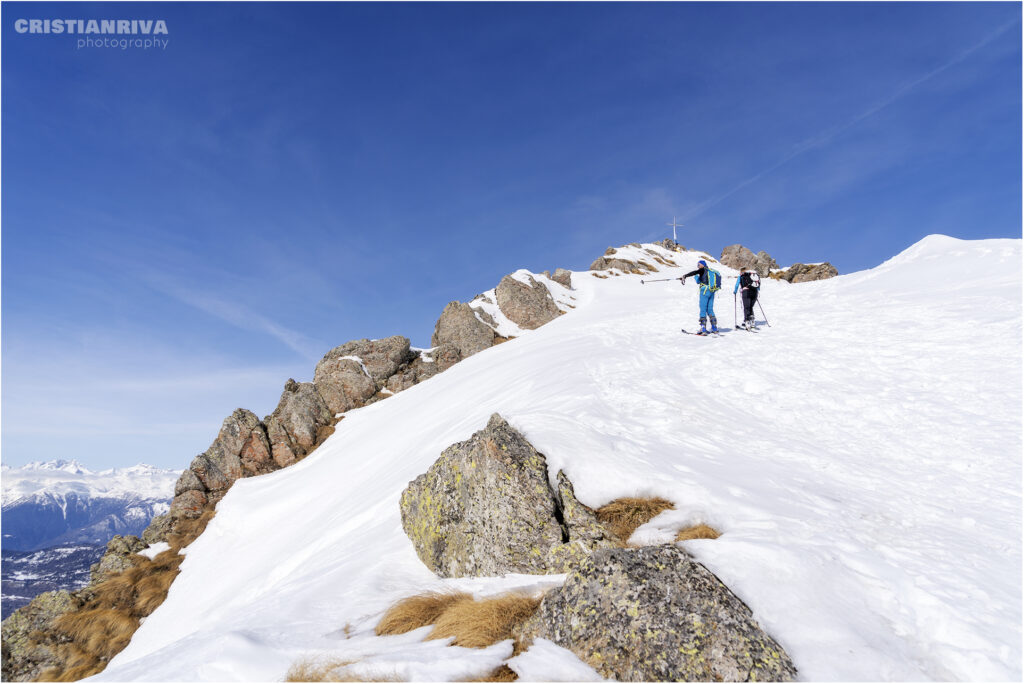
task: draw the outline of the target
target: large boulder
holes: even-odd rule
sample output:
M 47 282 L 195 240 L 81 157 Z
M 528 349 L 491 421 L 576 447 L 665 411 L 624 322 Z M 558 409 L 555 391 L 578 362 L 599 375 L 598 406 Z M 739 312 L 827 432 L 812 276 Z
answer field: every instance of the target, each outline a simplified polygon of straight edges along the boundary
M 3 621 L 0 631 L 2 638 L 2 681 L 35 681 L 44 670 L 58 666 L 61 660 L 50 644 L 42 643 L 36 638 L 48 630 L 55 619 L 77 608 L 77 603 L 68 591 L 53 591 L 40 594 L 29 603 L 16 611 Z
M 449 345 L 458 352 L 459 358 L 466 358 L 492 346 L 494 341 L 494 331 L 477 317 L 476 312 L 466 303 L 453 301 L 446 306 L 436 324 L 431 343 L 433 347 Z
M 792 681 L 797 672 L 787 653 L 754 621 L 750 609 L 714 575 L 675 545 L 600 550 L 583 559 L 572 569 L 563 586 L 548 593 L 535 614 L 522 625 L 517 636 L 525 642 L 540 636 L 568 649 L 608 679 L 626 681 Z
M 509 573 L 541 573 L 564 572 L 593 549 L 615 544 L 597 521 L 594 512 L 576 500 L 567 478 L 559 472 L 557 491 L 550 486 L 545 458 L 498 414 L 493 414 L 486 427 L 467 440 L 448 447 L 426 473 L 416 478 L 403 492 L 400 505 L 403 526 L 421 560 L 441 577 L 488 576 Z
M 530 275 L 525 276 L 527 283 L 507 274 L 499 283 L 494 292 L 499 308 L 507 318 L 523 329 L 533 330 L 558 317 L 560 312 L 549 291 L 543 284 L 539 283 Z
M 761 251 L 756 254 L 749 249 L 739 244 L 734 244 L 723 249 L 720 259 L 720 263 L 737 270 L 754 270 L 761 276 L 768 276 L 772 268 L 778 268 L 778 264 L 766 252 Z

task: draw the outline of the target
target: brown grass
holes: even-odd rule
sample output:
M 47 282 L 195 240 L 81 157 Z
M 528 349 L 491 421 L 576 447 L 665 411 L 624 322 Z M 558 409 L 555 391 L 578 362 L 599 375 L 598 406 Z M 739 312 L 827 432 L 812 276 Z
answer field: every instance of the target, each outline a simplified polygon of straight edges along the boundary
M 125 647 L 139 624 L 138 619 L 121 610 L 106 608 L 91 608 L 65 614 L 54 621 L 54 628 L 68 636 L 79 649 L 100 659 L 109 659 Z
M 301 660 L 293 665 L 288 671 L 284 680 L 286 682 L 377 682 L 400 681 L 393 678 L 365 678 L 346 671 L 346 667 L 359 661 L 346 660 L 326 661 L 315 658 Z
M 444 611 L 434 624 L 434 628 L 426 638 L 431 639 L 454 637 L 453 645 L 474 648 L 483 648 L 512 637 L 513 630 L 535 612 L 542 599 L 519 594 L 511 593 L 492 598 L 475 601 L 463 601 L 455 602 Z
M 463 592 L 431 592 L 405 598 L 393 605 L 385 614 L 375 628 L 376 635 L 391 635 L 404 633 L 435 623 L 443 613 L 457 603 L 473 600 L 471 595 Z
M 504 337 L 495 333 L 493 339 L 492 345 L 495 346 L 504 343 L 516 338 L 514 337 L 516 336 Z
M 630 537 L 637 528 L 652 519 L 663 511 L 676 508 L 673 503 L 660 497 L 644 498 L 624 497 L 613 501 L 596 510 L 598 520 L 625 545 Z
M 679 530 L 675 539 L 676 542 L 694 539 L 716 539 L 721 535 L 718 531 L 707 525 L 702 523 Z
M 608 276 L 595 273 L 591 273 L 592 276 L 596 278 L 605 279 L 607 279 Z
M 204 530 L 215 512 L 208 510 L 196 519 L 179 519 L 167 540 L 171 548 L 151 559 L 139 557 L 133 566 L 83 590 L 81 595 L 84 602 L 78 610 L 64 614 L 53 622 L 52 633 L 33 640 L 40 642 L 54 638 L 57 643 L 51 645 L 61 664 L 42 672 L 39 681 L 75 681 L 101 672 L 109 660 L 127 645 L 143 617 L 150 615 L 165 599 L 170 586 L 177 575 L 183 558 L 178 551 L 194 541 Z
M 483 677 L 476 679 L 471 679 L 466 681 L 473 682 L 512 682 L 518 680 L 518 675 L 510 668 L 506 665 L 503 665 Z

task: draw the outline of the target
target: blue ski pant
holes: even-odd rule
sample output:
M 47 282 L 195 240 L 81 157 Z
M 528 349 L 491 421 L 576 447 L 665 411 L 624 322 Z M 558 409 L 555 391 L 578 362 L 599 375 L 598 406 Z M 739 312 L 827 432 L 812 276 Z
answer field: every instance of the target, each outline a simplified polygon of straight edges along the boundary
M 704 325 L 706 318 L 710 318 L 712 324 L 716 324 L 716 319 L 713 308 L 715 292 L 704 292 L 700 293 L 699 308 L 700 323 Z

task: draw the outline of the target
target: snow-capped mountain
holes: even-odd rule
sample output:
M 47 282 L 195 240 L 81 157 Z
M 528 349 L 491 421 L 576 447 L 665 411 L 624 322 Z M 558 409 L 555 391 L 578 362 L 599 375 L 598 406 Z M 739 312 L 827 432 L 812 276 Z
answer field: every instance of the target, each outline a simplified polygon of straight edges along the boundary
M 2 471 L 2 503 L 3 545 L 5 550 L 32 551 L 67 544 L 104 544 L 115 534 L 139 534 L 154 516 L 167 512 L 175 481 L 181 471 L 161 469 L 146 464 L 94 472 L 75 461 L 36 462 L 15 468 L 4 465 Z
M 706 520 L 722 537 L 681 542 L 687 551 L 727 584 L 790 655 L 805 680 L 1017 680 L 1021 679 L 1021 240 L 966 241 L 932 235 L 876 268 L 823 281 L 794 284 L 765 279 L 760 300 L 772 324 L 754 332 L 731 329 L 728 284 L 716 303 L 725 335 L 705 338 L 679 334 L 697 319 L 696 287 L 642 282 L 638 274 L 573 272 L 574 309 L 535 330 L 471 356 L 435 377 L 372 405 L 349 411 L 326 442 L 303 461 L 273 473 L 234 482 L 205 532 L 191 545 L 167 598 L 96 681 L 280 681 L 291 664 L 309 654 L 369 664 L 362 677 L 441 680 L 485 674 L 504 662 L 510 648 L 462 649 L 416 635 L 377 637 L 372 627 L 395 600 L 427 590 L 462 589 L 480 596 L 558 583 L 558 575 L 439 579 L 419 559 L 401 527 L 399 497 L 408 482 L 426 471 L 446 446 L 467 439 L 497 411 L 545 455 L 550 473 L 566 472 L 580 501 L 594 508 L 622 496 L 663 496 L 677 505 L 635 532 L 633 543 L 666 543 L 681 523 Z M 527 651 L 541 680 L 558 668 L 560 656 L 541 643 Z M 676 277 L 692 269 L 701 254 L 687 251 L 657 277 Z

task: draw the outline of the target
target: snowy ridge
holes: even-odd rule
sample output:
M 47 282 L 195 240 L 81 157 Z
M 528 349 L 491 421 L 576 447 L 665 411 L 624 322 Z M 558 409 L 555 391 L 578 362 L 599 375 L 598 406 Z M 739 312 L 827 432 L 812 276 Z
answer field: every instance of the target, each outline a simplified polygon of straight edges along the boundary
M 304 461 L 272 474 L 235 482 L 204 534 L 194 541 L 164 604 L 153 613 L 97 681 L 277 680 L 301 656 L 365 658 L 364 675 L 448 679 L 485 674 L 507 658 L 507 642 L 470 654 L 411 636 L 374 637 L 372 627 L 393 601 L 424 590 L 472 586 L 477 596 L 542 585 L 558 578 L 521 576 L 441 581 L 423 566 L 401 529 L 398 500 L 405 485 L 428 468 L 444 448 L 484 427 L 490 414 L 498 411 L 547 457 L 550 471 L 566 470 L 582 503 L 595 507 L 621 496 L 663 495 L 677 506 L 638 531 L 635 539 L 657 543 L 679 521 L 709 521 L 724 533 L 719 539 L 683 542 L 683 546 L 727 584 L 792 656 L 804 680 L 1019 680 L 1021 676 L 1021 240 L 954 241 L 933 235 L 873 270 L 816 282 L 793 284 L 764 279 L 761 300 L 773 326 L 756 334 L 733 330 L 717 339 L 679 335 L 678 329 L 695 321 L 697 288 L 671 283 L 640 285 L 641 275 L 601 279 L 574 273 L 575 310 L 515 340 L 480 352 L 432 379 L 383 401 L 349 412 L 326 442 Z M 587 676 L 572 660 L 542 644 L 520 663 Z M 702 252 L 671 253 L 678 268 L 658 267 L 662 278 L 692 271 Z M 728 287 L 715 303 L 720 323 L 730 325 Z M 622 248 L 617 258 L 650 261 L 642 256 Z

